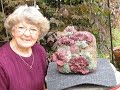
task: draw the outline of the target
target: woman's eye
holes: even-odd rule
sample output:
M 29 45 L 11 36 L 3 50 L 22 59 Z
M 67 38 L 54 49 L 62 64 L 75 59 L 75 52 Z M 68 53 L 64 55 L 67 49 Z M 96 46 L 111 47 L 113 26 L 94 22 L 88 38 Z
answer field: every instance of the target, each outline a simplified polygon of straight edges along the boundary
M 24 27 L 20 26 L 20 27 L 17 28 L 21 29 L 26 29 Z
M 32 31 L 37 31 L 37 29 L 29 29 Z

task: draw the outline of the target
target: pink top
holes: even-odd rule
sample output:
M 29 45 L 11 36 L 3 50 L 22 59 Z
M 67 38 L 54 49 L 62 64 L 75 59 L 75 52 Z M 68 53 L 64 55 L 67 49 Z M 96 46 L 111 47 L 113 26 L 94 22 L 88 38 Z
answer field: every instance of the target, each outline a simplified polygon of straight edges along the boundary
M 7 43 L 5 44 L 1 47 L 0 48 L 0 90 L 43 90 L 44 83 L 45 79 L 45 76 L 47 71 L 46 54 L 45 49 L 40 45 L 36 43 L 32 48 L 34 56 L 34 63 L 32 69 L 30 69 L 30 67 L 21 60 L 20 56 L 15 53 L 10 47 L 10 45 L 11 44 Z M 23 59 L 26 60 L 27 63 L 31 65 L 33 58 L 32 56 L 25 58 L 24 56 Z

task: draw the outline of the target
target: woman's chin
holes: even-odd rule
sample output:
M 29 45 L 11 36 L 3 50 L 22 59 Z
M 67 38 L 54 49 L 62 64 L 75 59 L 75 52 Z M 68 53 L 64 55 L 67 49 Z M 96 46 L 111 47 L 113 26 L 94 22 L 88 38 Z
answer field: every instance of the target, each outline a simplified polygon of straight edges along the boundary
M 24 43 L 20 45 L 21 47 L 26 48 L 31 48 L 33 45 L 34 44 Z

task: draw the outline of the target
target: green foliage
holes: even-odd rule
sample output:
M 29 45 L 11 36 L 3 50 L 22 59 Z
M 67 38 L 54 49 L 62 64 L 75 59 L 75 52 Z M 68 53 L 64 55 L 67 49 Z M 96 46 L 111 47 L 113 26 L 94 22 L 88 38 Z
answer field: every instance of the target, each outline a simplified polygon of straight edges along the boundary
M 113 47 L 120 46 L 120 30 L 118 29 L 114 29 L 112 30 L 113 36 Z
M 89 31 L 95 35 L 97 40 L 98 52 L 99 52 L 106 53 L 102 55 L 108 54 L 106 55 L 111 54 L 110 47 L 110 42 L 109 21 L 110 10 L 109 10 L 107 1 L 101 0 L 62 0 L 60 5 L 56 6 L 56 4 L 53 5 L 53 2 L 55 2 L 55 0 L 52 0 L 51 3 L 48 1 L 50 0 L 46 0 L 46 1 L 50 3 L 45 3 L 43 4 L 45 5 L 41 5 L 39 4 L 40 7 L 42 12 L 49 18 L 51 25 L 51 31 L 55 32 L 59 31 L 63 31 L 65 27 L 69 25 L 73 25 L 78 27 L 78 30 L 84 30 Z M 103 49 L 103 51 L 101 47 L 105 47 Z M 75 3 L 78 2 L 77 4 Z M 48 47 L 50 46 L 45 46 Z M 59 4 L 58 2 L 57 4 Z M 58 1 L 59 3 L 59 0 Z

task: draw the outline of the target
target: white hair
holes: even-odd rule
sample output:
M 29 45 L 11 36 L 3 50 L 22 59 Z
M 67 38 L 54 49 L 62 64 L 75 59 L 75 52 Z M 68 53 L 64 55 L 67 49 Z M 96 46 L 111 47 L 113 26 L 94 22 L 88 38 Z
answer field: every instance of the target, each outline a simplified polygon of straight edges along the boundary
M 17 23 L 18 23 L 22 20 L 25 19 L 23 20 L 28 20 L 29 22 L 35 24 L 38 28 L 39 26 L 39 29 L 42 34 L 41 38 L 42 37 L 48 32 L 48 31 L 50 27 L 50 25 L 48 19 L 45 17 L 43 15 L 36 7 L 32 6 L 22 5 L 24 6 L 20 6 L 16 8 L 14 12 L 7 17 L 4 24 L 5 28 L 9 31 L 11 31 L 12 27 Z

